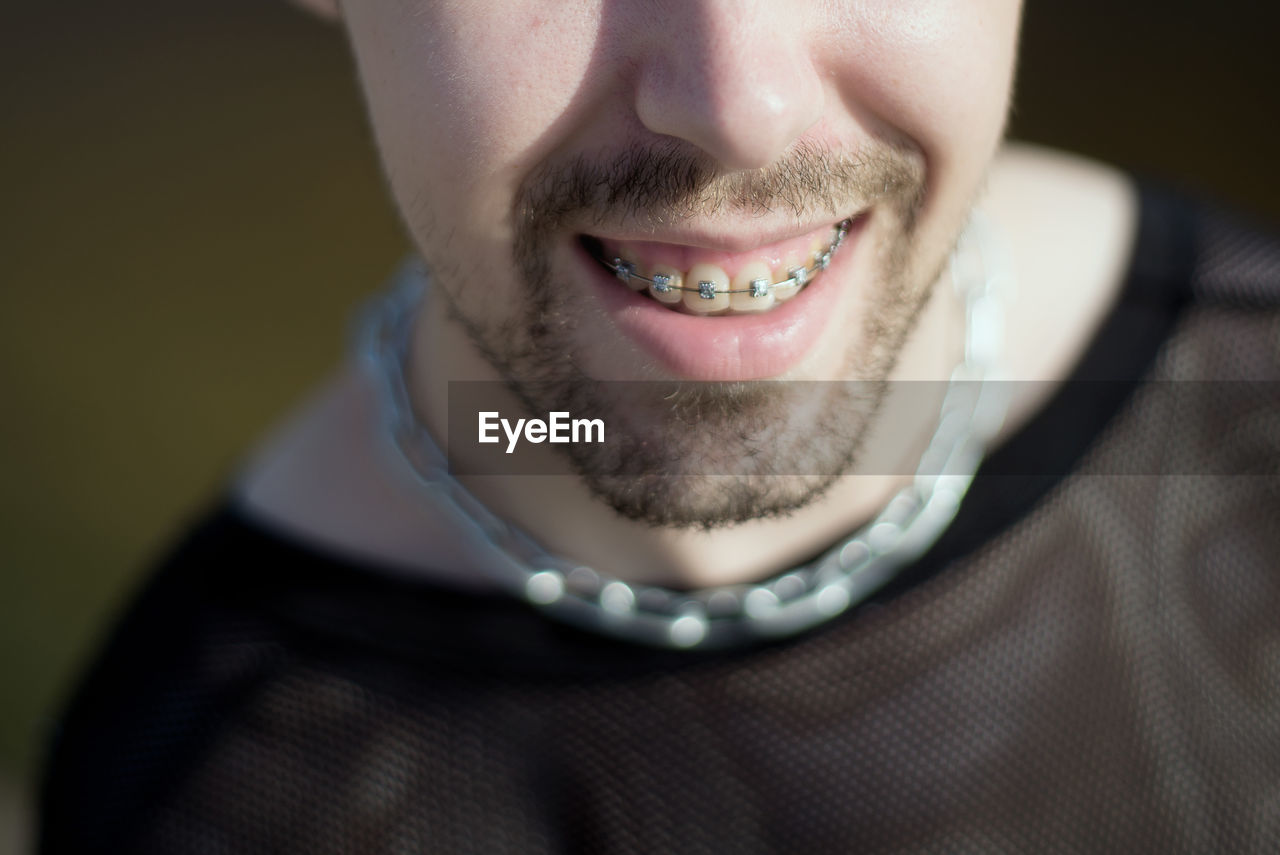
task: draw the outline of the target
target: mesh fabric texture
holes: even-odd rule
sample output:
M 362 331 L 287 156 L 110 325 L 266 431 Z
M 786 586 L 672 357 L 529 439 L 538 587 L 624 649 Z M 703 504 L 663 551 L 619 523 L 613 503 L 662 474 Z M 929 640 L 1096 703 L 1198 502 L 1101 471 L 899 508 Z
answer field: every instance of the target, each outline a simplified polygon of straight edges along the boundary
M 228 506 L 192 534 L 136 601 L 64 716 L 50 760 L 42 811 L 42 851 L 180 853 L 308 852 L 503 853 L 1027 852 L 1031 851 L 1280 852 L 1280 406 L 1265 392 L 1280 380 L 1280 246 L 1216 212 L 1146 189 L 1137 246 L 1124 296 L 1061 396 L 988 462 L 943 541 L 871 602 L 800 639 L 719 655 L 643 650 L 553 625 L 514 601 L 451 592 L 343 563 L 269 532 Z

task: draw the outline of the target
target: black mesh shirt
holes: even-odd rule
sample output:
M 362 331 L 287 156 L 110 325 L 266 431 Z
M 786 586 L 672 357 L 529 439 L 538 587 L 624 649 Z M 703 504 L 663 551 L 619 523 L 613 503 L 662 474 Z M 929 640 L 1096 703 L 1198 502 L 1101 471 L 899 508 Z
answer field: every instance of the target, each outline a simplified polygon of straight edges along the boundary
M 989 461 L 939 544 L 873 600 L 805 637 L 727 654 L 680 654 L 629 647 L 552 624 L 515 601 L 458 593 L 340 562 L 264 529 L 228 504 L 192 533 L 133 603 L 60 721 L 43 784 L 40 840 L 44 853 L 395 853 L 1280 852 L 1280 403 L 1272 392 L 1280 385 L 1280 246 L 1211 209 L 1145 189 L 1137 244 L 1124 295 L 1063 392 Z

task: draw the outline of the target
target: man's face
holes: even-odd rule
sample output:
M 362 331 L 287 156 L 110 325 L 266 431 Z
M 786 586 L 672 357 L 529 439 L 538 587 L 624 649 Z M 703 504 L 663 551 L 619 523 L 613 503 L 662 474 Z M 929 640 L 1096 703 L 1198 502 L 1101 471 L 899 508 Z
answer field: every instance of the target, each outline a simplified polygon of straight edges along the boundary
M 622 514 L 656 524 L 710 527 L 801 508 L 851 467 L 888 375 L 964 221 L 1003 130 L 1020 6 L 1019 0 L 579 0 L 349 0 L 343 5 L 379 145 L 397 204 L 456 321 L 531 410 L 602 416 L 617 445 L 565 447 L 588 485 Z M 815 259 L 828 251 L 842 221 L 850 232 L 823 270 Z M 639 275 L 626 282 L 605 267 L 618 258 Z

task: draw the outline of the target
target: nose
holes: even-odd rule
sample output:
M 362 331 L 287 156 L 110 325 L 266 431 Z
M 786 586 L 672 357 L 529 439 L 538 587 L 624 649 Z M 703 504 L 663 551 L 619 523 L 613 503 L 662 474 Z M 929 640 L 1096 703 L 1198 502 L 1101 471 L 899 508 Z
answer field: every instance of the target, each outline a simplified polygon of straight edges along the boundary
M 729 170 L 755 169 L 769 165 L 822 117 L 824 98 L 822 80 L 811 57 L 802 23 L 804 4 L 742 0 L 685 0 L 672 4 L 661 4 L 666 21 L 648 29 L 655 37 L 643 46 L 646 50 L 637 85 L 636 113 L 648 130 L 691 142 Z

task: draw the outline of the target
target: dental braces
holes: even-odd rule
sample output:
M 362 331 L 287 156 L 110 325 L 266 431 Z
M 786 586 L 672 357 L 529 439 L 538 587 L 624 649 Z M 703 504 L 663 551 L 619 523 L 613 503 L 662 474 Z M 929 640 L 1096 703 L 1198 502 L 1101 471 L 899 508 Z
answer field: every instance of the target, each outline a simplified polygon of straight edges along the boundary
M 381 412 L 387 446 L 430 497 L 430 513 L 445 512 L 469 547 L 479 550 L 494 581 L 555 619 L 636 643 L 679 650 L 731 648 L 794 635 L 831 620 L 862 603 L 934 544 L 956 513 L 983 458 L 984 449 L 1000 428 L 1007 405 L 1007 384 L 998 383 L 1004 340 L 1004 298 L 1014 286 L 1009 250 L 991 224 L 976 211 L 953 252 L 949 277 L 966 315 L 964 354 L 952 373 L 935 432 L 922 455 L 913 482 L 902 488 L 878 515 L 828 549 L 821 557 L 763 581 L 686 591 L 623 581 L 548 551 L 527 534 L 497 516 L 450 474 L 448 457 L 413 411 L 405 372 L 414 325 L 431 283 L 428 275 L 413 264 L 402 269 L 393 288 L 366 309 L 361 348 L 381 392 Z
M 848 235 L 852 225 L 852 219 L 845 219 L 836 225 L 836 234 L 831 244 L 823 251 L 814 254 L 814 263 L 809 267 L 799 266 L 788 270 L 789 278 L 774 283 L 762 278 L 751 280 L 748 288 L 717 290 L 716 283 L 709 281 L 699 281 L 696 286 L 676 285 L 673 281 L 674 277 L 666 274 L 654 274 L 651 278 L 637 273 L 635 263 L 616 257 L 611 260 L 600 258 L 601 263 L 623 282 L 639 281 L 648 283 L 656 293 L 668 293 L 677 291 L 698 293 L 702 299 L 711 300 L 722 294 L 748 294 L 754 298 L 765 298 L 774 289 L 806 285 L 818 273 L 828 268 L 833 256 Z

